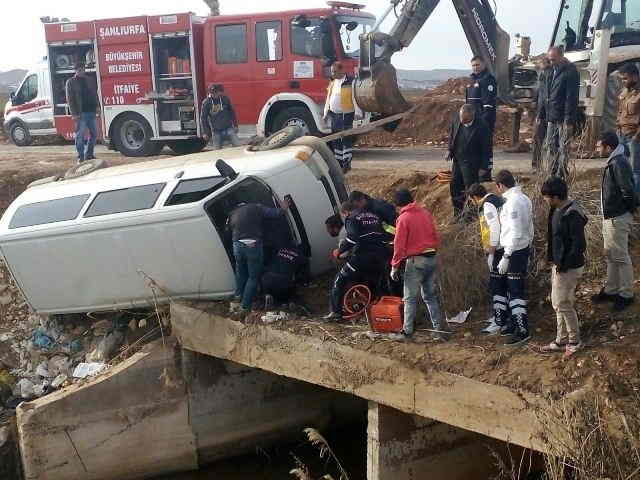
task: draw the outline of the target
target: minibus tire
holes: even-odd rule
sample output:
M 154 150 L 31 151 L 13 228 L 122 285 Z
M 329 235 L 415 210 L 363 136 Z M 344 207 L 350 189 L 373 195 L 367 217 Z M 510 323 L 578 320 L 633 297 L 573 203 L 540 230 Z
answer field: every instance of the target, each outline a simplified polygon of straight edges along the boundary
M 301 126 L 296 124 L 288 125 L 289 122 L 296 122 L 296 120 L 305 124 L 307 128 L 307 132 L 303 131 L 303 135 L 318 136 L 320 132 L 319 132 L 313 116 L 307 107 L 303 106 L 293 106 L 283 110 L 276 115 L 272 123 L 273 133 L 289 126 Z
M 32 144 L 33 138 L 30 133 L 28 127 L 23 123 L 19 121 L 14 121 L 9 127 L 9 135 L 13 143 L 17 146 L 28 146 Z
M 267 151 L 285 147 L 293 141 L 303 136 L 303 131 L 301 127 L 297 126 L 288 126 L 274 133 L 252 148 L 253 151 Z
M 116 122 L 112 130 L 113 134 L 112 140 L 117 150 L 126 157 L 140 157 L 151 156 L 159 154 L 165 143 L 152 141 L 153 132 L 147 120 L 138 113 L 128 112 L 121 115 Z M 127 125 L 134 129 L 137 125 L 138 130 L 144 133 L 144 139 L 140 147 L 135 149 L 126 144 L 129 143 L 122 137 L 123 133 L 123 128 Z
M 69 169 L 64 175 L 64 179 L 71 179 L 78 178 L 100 169 L 108 167 L 108 165 L 106 161 L 102 159 L 94 159 L 82 162 Z
M 51 183 L 59 180 L 60 176 L 56 175 L 39 179 L 32 182 L 27 185 L 26 189 L 40 185 Z
M 167 145 L 176 155 L 181 155 L 197 153 L 201 152 L 203 150 L 207 143 L 204 139 L 196 138 L 198 139 L 177 140 L 169 141 L 168 140 Z

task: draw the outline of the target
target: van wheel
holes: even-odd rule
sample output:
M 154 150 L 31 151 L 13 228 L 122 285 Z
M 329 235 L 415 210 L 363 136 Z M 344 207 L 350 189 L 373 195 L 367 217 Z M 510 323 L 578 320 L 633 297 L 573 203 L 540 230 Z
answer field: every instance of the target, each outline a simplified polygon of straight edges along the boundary
M 283 128 L 282 130 L 276 132 L 265 139 L 259 144 L 250 148 L 253 151 L 267 151 L 285 147 L 286 146 L 296 139 L 303 136 L 302 129 L 298 126 L 291 126 Z
M 197 138 L 199 139 L 177 140 L 167 142 L 168 147 L 177 155 L 191 154 L 201 152 L 204 148 L 207 143 L 204 139 Z
M 64 179 L 71 179 L 80 177 L 88 174 L 94 171 L 104 168 L 108 167 L 107 162 L 101 159 L 90 160 L 84 161 L 73 167 L 68 170 L 64 175 Z
M 17 146 L 28 146 L 32 143 L 33 139 L 27 127 L 21 122 L 14 122 L 9 129 L 9 135 L 13 143 Z
M 140 157 L 156 155 L 162 150 L 163 142 L 152 141 L 153 133 L 150 125 L 140 114 L 129 112 L 122 115 L 117 121 L 113 129 L 113 141 L 117 150 L 124 155 L 130 157 Z
M 272 124 L 271 132 L 276 132 L 286 127 L 293 126 L 299 126 L 302 130 L 302 135 L 313 135 L 318 136 L 319 132 L 313 117 L 310 111 L 305 107 L 298 106 L 286 108 L 276 115 Z
M 40 185 L 51 183 L 59 180 L 60 176 L 56 175 L 39 179 L 32 182 L 28 184 L 26 188 L 29 188 L 34 187 Z

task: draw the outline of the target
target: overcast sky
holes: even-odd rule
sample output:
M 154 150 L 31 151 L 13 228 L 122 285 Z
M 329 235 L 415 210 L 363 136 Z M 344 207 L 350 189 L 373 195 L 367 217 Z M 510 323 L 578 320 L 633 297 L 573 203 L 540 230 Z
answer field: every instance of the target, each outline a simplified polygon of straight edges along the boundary
M 160 14 L 190 11 L 203 15 L 209 10 L 201 0 L 93 0 L 11 0 L 9 10 L 4 13 L 0 32 L 0 44 L 2 48 L 0 55 L 0 72 L 15 68 L 27 68 L 42 57 L 45 53 L 43 28 L 39 20 L 40 16 L 67 17 L 73 21 L 129 16 L 145 14 Z M 467 68 L 470 51 L 450 0 L 442 0 L 436 11 L 408 49 L 394 56 L 395 67 L 408 69 Z M 549 44 L 559 0 L 496 0 L 498 8 L 498 19 L 502 27 L 513 36 L 517 33 L 532 36 L 534 53 L 544 50 Z M 262 8 L 273 10 L 296 9 L 302 4 L 305 8 L 326 6 L 323 0 L 272 0 L 263 3 L 252 0 L 220 0 L 222 14 L 245 13 L 255 11 L 258 3 Z M 381 15 L 389 0 L 367 0 L 359 2 L 367 5 L 367 10 L 376 15 Z M 383 31 L 393 25 L 393 13 L 383 26 Z

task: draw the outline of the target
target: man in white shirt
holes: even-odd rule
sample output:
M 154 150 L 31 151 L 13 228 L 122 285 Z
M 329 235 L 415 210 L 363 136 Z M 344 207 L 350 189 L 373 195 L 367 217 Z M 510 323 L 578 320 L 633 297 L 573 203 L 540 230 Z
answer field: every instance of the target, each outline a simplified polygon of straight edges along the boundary
M 526 279 L 531 246 L 534 234 L 532 204 L 530 200 L 516 184 L 513 174 L 507 170 L 502 170 L 497 174 L 495 179 L 497 190 L 504 198 L 505 202 L 500 212 L 500 245 L 504 247 L 502 251 L 496 251 L 494 260 L 498 274 L 496 295 L 502 297 L 508 304 L 506 310 L 497 310 L 496 323 L 501 326 L 500 335 L 509 337 L 505 345 L 516 346 L 526 343 L 530 338 L 527 310 Z
M 334 62 L 331 67 L 332 80 L 327 89 L 327 97 L 325 103 L 323 120 L 331 126 L 332 133 L 335 133 L 351 129 L 356 115 L 361 118 L 362 114 L 355 101 L 353 89 L 353 78 L 345 73 L 343 65 L 339 62 Z M 352 151 L 352 144 L 353 142 L 351 137 L 343 137 L 329 143 L 337 160 L 345 173 L 351 169 Z

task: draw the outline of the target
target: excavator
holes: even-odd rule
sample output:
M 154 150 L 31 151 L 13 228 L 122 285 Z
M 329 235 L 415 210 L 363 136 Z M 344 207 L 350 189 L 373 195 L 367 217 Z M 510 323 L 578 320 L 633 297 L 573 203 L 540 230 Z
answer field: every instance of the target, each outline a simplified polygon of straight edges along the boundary
M 407 111 L 409 106 L 398 88 L 396 72 L 391 62 L 391 58 L 394 53 L 408 47 L 440 2 L 440 0 L 391 0 L 389 7 L 369 33 L 361 35 L 359 72 L 355 87 L 355 96 L 359 106 L 365 111 L 374 112 L 383 116 L 391 116 Z M 519 60 L 509 61 L 510 36 L 499 26 L 492 8 L 487 0 L 452 0 L 459 19 L 474 54 L 480 56 L 489 70 L 496 78 L 498 85 L 498 95 L 503 103 L 514 104 L 511 93 L 511 73 Z M 397 21 L 388 34 L 376 30 L 392 11 L 396 11 L 402 5 L 401 13 L 397 15 Z
M 620 87 L 616 71 L 622 64 L 629 62 L 640 63 L 640 0 L 560 0 L 550 46 L 564 46 L 567 59 L 575 64 L 580 74 L 580 112 L 587 134 L 587 144 L 592 145 L 602 129 L 614 129 L 617 109 L 617 99 Z M 361 36 L 359 76 L 355 84 L 356 101 L 364 110 L 376 114 L 380 126 L 384 125 L 385 118 L 401 119 L 410 107 L 399 91 L 395 70 L 391 62 L 392 55 L 411 44 L 417 34 L 439 4 L 441 0 L 391 0 L 387 9 L 370 32 Z M 536 101 L 537 75 L 535 65 L 529 60 L 530 38 L 517 36 L 521 50 L 509 59 L 510 36 L 497 23 L 495 12 L 488 0 L 451 0 L 474 54 L 481 56 L 498 83 L 498 96 L 503 103 L 513 106 L 527 106 Z M 401 7 L 396 23 L 388 34 L 377 31 L 380 25 L 392 11 L 396 12 Z

